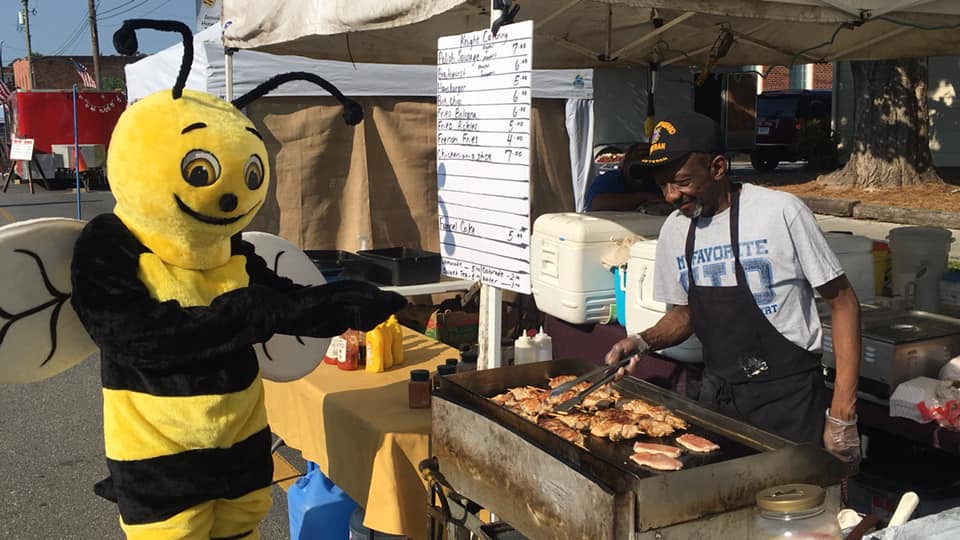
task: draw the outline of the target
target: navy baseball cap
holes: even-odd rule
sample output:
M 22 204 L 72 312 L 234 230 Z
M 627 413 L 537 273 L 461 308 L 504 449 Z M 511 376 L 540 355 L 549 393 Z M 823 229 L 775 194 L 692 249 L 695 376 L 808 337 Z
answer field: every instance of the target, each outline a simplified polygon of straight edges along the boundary
M 638 160 L 636 164 L 646 168 L 657 167 L 675 162 L 695 152 L 717 155 L 725 153 L 719 124 L 709 117 L 698 113 L 688 112 L 681 112 L 661 118 L 655 125 L 651 137 L 648 155 Z

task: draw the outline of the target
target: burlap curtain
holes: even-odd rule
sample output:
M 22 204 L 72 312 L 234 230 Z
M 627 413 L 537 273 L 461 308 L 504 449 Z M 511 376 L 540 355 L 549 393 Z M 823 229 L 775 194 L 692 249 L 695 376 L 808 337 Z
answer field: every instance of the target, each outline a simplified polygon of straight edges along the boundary
M 359 97 L 366 119 L 356 127 L 346 126 L 340 117 L 341 109 L 332 98 L 302 97 L 258 99 L 247 112 L 265 138 L 272 172 L 271 190 L 264 206 L 249 228 L 275 233 L 306 249 L 341 249 L 351 251 L 359 250 L 358 235 L 367 236 L 371 248 L 403 246 L 439 251 L 436 169 L 436 109 L 435 98 Z M 574 210 L 574 206 L 563 100 L 534 100 L 531 127 L 531 200 L 533 220 L 542 213 Z

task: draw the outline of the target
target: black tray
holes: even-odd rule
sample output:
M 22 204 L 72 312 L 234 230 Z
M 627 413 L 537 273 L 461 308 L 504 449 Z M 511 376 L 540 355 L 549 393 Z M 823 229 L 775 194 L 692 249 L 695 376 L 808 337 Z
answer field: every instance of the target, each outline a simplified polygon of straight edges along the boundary
M 305 250 L 304 252 L 322 273 L 327 281 L 334 281 L 348 277 L 345 273 L 347 268 L 355 261 L 360 258 L 356 254 L 341 250 Z
M 439 280 L 441 273 L 441 254 L 407 247 L 394 247 L 369 250 L 362 250 L 357 252 L 358 258 L 370 264 L 364 265 L 360 264 L 353 268 L 346 269 L 358 279 L 365 279 L 387 285 L 411 285 L 435 282 Z

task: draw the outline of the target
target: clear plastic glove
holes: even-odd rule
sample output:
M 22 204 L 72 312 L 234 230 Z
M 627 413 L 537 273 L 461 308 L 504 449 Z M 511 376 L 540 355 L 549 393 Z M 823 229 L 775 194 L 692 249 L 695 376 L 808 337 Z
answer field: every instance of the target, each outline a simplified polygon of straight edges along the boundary
M 832 417 L 828 408 L 825 412 L 826 416 L 823 439 L 825 449 L 841 461 L 848 463 L 854 463 L 860 460 L 861 456 L 860 440 L 857 425 L 856 415 L 852 420 L 843 420 Z
M 620 368 L 614 378 L 615 381 L 619 380 L 625 375 L 627 371 L 632 370 L 639 360 L 639 356 L 649 351 L 650 347 L 639 334 L 624 338 L 619 341 L 610 349 L 605 358 L 605 363 L 609 366 L 618 362 L 623 358 L 630 355 L 634 355 L 629 364 L 624 368 Z

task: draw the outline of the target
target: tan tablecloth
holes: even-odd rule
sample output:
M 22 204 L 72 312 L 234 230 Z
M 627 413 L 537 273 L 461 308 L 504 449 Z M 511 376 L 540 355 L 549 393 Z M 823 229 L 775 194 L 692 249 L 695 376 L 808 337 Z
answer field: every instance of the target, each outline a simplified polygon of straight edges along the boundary
M 417 539 L 426 537 L 427 496 L 425 486 L 417 470 L 418 463 L 427 457 L 431 418 L 429 409 L 417 410 L 408 408 L 408 383 L 410 370 L 419 368 L 433 370 L 447 358 L 459 356 L 455 349 L 404 327 L 405 363 L 401 366 L 379 374 L 362 371 L 341 371 L 334 366 L 322 364 L 308 376 L 293 382 L 281 383 L 265 381 L 265 401 L 271 430 L 289 446 L 300 450 L 305 459 L 315 462 L 326 475 L 366 510 L 365 526 L 389 534 L 401 534 Z

